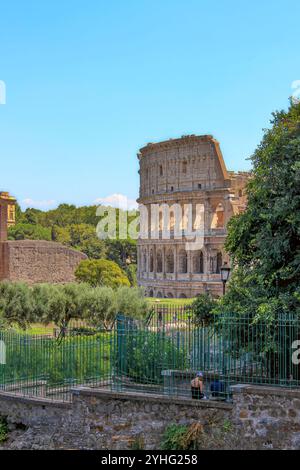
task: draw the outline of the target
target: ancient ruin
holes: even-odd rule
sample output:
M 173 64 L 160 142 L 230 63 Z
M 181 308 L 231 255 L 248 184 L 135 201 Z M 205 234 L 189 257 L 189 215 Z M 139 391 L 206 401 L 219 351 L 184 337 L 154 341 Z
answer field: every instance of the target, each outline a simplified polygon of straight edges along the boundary
M 75 280 L 74 271 L 81 260 L 86 258 L 86 255 L 78 251 L 69 248 L 61 244 L 53 242 L 40 240 L 15 240 L 11 241 L 7 239 L 8 227 L 15 223 L 15 206 L 16 200 L 6 192 L 0 192 L 0 280 L 23 281 L 30 284 L 47 282 L 52 283 L 63 283 Z
M 140 166 L 140 194 L 138 202 L 148 209 L 148 236 L 141 236 L 138 243 L 138 284 L 143 286 L 148 296 L 167 298 L 189 298 L 208 291 L 216 297 L 222 294 L 222 286 L 220 269 L 224 262 L 231 263 L 224 249 L 227 223 L 232 216 L 245 210 L 246 204 L 245 186 L 250 176 L 247 172 L 233 172 L 226 169 L 219 142 L 210 135 L 197 136 L 192 135 L 157 143 L 150 143 L 141 149 L 138 155 Z M 204 235 L 203 245 L 197 249 L 187 249 L 187 239 L 184 231 L 190 222 L 195 230 L 200 219 L 202 219 Z M 177 212 L 174 207 L 182 207 L 183 218 L 179 221 L 183 236 L 179 237 L 174 235 L 177 222 L 176 217 Z M 158 231 L 152 230 L 156 223 L 151 216 L 151 205 L 159 205 Z M 191 207 L 191 216 L 185 216 L 185 206 Z M 163 231 L 169 228 L 169 237 L 163 237 Z M 167 205 L 169 212 L 166 220 L 164 209 Z

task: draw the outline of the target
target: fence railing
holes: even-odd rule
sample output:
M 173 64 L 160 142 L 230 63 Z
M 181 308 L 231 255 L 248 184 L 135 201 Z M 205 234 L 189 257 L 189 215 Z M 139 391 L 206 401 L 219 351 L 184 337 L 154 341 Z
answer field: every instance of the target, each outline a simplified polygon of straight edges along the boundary
M 0 390 L 19 395 L 66 401 L 71 400 L 71 390 L 78 386 L 103 387 L 114 390 L 162 394 L 172 396 L 218 399 L 230 399 L 230 385 L 241 383 L 294 387 L 300 387 L 300 321 L 290 315 L 279 315 L 274 321 L 260 321 L 249 316 L 223 315 L 217 317 L 209 324 L 200 323 L 189 307 L 174 307 L 159 305 L 145 320 L 135 320 L 120 315 L 110 330 L 104 331 L 84 325 L 71 325 L 62 332 L 53 327 L 44 334 L 29 334 L 11 329 L 0 331 Z

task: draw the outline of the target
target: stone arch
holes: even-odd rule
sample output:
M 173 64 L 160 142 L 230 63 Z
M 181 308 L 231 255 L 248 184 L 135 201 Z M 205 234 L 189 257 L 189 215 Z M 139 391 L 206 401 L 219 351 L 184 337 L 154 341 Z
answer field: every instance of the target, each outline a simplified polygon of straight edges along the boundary
M 223 263 L 223 257 L 221 252 L 219 252 L 217 253 L 216 262 L 216 273 L 220 274 L 219 273 L 221 272 L 221 268 Z
M 152 289 L 150 289 L 149 293 L 149 297 L 152 297 L 150 298 L 154 297 L 154 293 Z
M 154 272 L 154 264 L 153 249 L 150 249 L 150 253 L 149 266 L 149 272 L 152 273 Z
M 167 295 L 167 298 L 174 298 L 174 297 L 173 293 L 169 292 Z
M 169 273 L 174 273 L 174 251 L 171 249 L 170 248 L 167 252 L 166 257 L 166 272 Z
M 183 249 L 179 251 L 178 258 L 178 272 L 181 273 L 187 273 L 187 254 L 186 250 Z
M 179 298 L 184 299 L 188 298 L 187 297 L 186 294 L 182 293 L 183 294 L 180 294 Z
M 163 269 L 162 262 L 162 250 L 158 250 L 157 252 L 156 259 L 156 272 L 158 273 L 162 273 Z
M 204 259 L 203 252 L 201 251 L 197 251 L 193 256 L 193 273 L 197 274 L 201 274 L 204 273 Z
M 157 292 L 156 297 L 158 298 L 162 298 L 163 296 L 161 292 L 159 292 L 161 291 Z

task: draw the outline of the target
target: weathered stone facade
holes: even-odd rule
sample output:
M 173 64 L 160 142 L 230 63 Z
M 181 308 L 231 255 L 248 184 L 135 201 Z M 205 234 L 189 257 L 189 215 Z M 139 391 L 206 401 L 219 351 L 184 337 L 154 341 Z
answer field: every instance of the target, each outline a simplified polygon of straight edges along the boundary
M 37 240 L 21 240 L 19 241 L 8 241 L 0 243 L 0 280 L 23 281 L 29 284 L 49 282 L 50 283 L 59 283 L 70 282 L 75 280 L 74 272 L 81 260 L 86 259 L 86 255 L 78 251 L 69 248 L 59 243 Z
M 0 417 L 5 417 L 12 432 L 9 440 L 4 446 L 11 449 L 95 449 L 124 450 L 129 449 L 138 441 L 144 449 L 159 449 L 163 433 L 169 424 L 186 425 L 198 424 L 203 427 L 202 449 L 300 449 L 300 391 L 281 388 L 250 386 L 233 387 L 233 402 L 229 403 L 207 400 L 195 400 L 164 396 L 114 392 L 85 388 L 73 389 L 73 403 L 52 402 L 46 399 L 22 398 L 0 391 Z M 18 433 L 18 429 L 23 429 L 22 433 Z
M 153 236 L 153 229 L 149 228 L 149 236 L 140 238 L 138 245 L 138 281 L 149 296 L 175 298 L 193 297 L 208 290 L 214 295 L 220 295 L 222 291 L 220 268 L 223 263 L 230 261 L 224 250 L 224 243 L 226 236 L 226 226 L 231 216 L 244 210 L 246 205 L 245 187 L 250 175 L 245 172 L 236 173 L 227 171 L 218 142 L 211 135 L 197 136 L 192 135 L 148 145 L 140 150 L 138 156 L 140 164 L 140 196 L 138 202 L 148 209 L 148 226 L 153 227 L 150 208 L 152 204 L 165 205 L 170 208 L 168 221 L 164 220 L 163 209 L 159 219 L 159 233 Z M 175 204 L 180 206 L 184 215 L 184 205 L 192 207 L 192 227 L 196 228 L 197 220 L 202 217 L 198 207 L 204 208 L 204 242 L 202 247 L 196 250 L 186 250 L 186 237 L 179 239 L 173 235 L 176 224 L 176 217 L 172 211 Z M 162 231 L 168 224 L 170 235 L 169 239 L 163 239 Z M 181 226 L 184 230 L 184 219 Z
M 87 258 L 85 254 L 67 247 L 58 243 L 38 240 L 25 240 L 7 241 L 7 228 L 15 223 L 15 204 L 16 200 L 7 193 L 2 192 L 0 195 L 0 280 L 23 281 L 30 284 L 47 282 L 54 283 L 63 283 L 75 280 L 74 272 L 80 261 Z

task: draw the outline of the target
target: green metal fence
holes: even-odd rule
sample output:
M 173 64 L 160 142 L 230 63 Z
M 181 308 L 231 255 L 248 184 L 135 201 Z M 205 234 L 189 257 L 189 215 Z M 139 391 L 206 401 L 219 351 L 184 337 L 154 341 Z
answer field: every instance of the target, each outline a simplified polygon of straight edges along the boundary
M 230 385 L 240 383 L 295 387 L 300 387 L 300 353 L 300 321 L 290 315 L 279 315 L 276 320 L 260 321 L 249 316 L 225 315 L 215 317 L 213 322 L 208 325 L 198 323 L 190 307 L 174 308 L 158 306 L 145 321 L 131 319 L 119 315 L 111 331 L 100 331 L 82 325 L 70 328 L 61 335 L 54 331 L 45 335 L 33 335 L 11 329 L 0 331 L 0 390 L 23 396 L 32 396 L 67 401 L 71 400 L 71 390 L 79 386 L 104 387 L 112 390 L 151 393 L 187 397 L 193 397 L 195 378 L 198 386 L 200 379 L 202 395 L 193 398 L 230 399 Z

